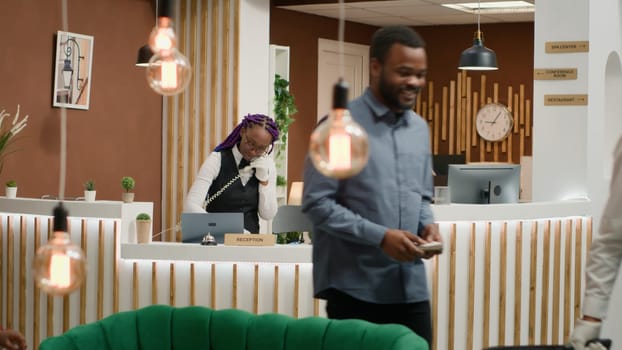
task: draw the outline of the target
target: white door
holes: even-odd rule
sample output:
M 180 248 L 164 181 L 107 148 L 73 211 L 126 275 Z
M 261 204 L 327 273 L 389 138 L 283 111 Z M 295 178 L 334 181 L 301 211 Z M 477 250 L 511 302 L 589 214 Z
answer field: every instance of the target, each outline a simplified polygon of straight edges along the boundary
M 338 81 L 340 77 L 339 60 L 339 42 L 337 41 L 320 38 L 318 42 L 318 97 L 317 101 L 318 120 L 329 113 L 332 105 L 332 95 L 333 87 Z M 369 46 L 350 43 L 343 43 L 343 77 L 349 86 L 349 100 L 361 95 L 369 83 Z

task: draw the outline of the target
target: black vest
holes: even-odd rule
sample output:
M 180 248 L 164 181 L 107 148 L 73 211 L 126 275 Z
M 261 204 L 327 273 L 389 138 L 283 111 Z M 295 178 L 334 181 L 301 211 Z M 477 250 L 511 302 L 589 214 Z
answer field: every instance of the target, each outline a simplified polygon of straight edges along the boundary
M 258 181 L 256 177 L 252 176 L 244 187 L 240 178 L 235 181 L 205 208 L 207 212 L 240 212 L 244 213 L 244 228 L 251 233 L 259 233 L 259 227 L 258 208 L 259 198 Z M 238 174 L 238 168 L 231 149 L 221 150 L 221 164 L 218 176 L 213 180 L 208 192 L 207 199 L 212 196 Z

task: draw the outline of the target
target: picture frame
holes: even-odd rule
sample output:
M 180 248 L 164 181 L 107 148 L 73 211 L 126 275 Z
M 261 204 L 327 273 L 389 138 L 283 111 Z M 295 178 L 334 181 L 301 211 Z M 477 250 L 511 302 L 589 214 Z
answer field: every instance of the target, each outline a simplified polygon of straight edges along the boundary
M 77 109 L 88 110 L 90 103 L 91 78 L 94 38 L 93 36 L 86 35 L 62 31 L 58 31 L 56 35 L 56 49 L 54 65 L 55 69 L 53 91 L 53 106 Z

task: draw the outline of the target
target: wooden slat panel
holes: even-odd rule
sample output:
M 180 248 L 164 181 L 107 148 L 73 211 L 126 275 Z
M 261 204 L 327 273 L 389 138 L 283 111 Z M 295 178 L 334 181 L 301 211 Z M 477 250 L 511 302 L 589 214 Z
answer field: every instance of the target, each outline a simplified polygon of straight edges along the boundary
M 521 321 L 522 293 L 521 289 L 522 285 L 522 271 L 521 269 L 522 265 L 522 236 L 523 224 L 522 221 L 517 223 L 516 229 L 515 248 L 515 267 L 514 292 L 515 299 L 514 302 L 514 335 L 513 340 L 514 344 L 520 344 L 521 326 L 520 328 Z
M 233 58 L 233 80 L 232 84 L 233 98 L 233 112 L 234 120 L 239 116 L 238 105 L 239 96 L 238 95 L 239 69 L 239 39 L 240 27 L 239 23 L 240 13 L 240 5 L 239 0 L 234 0 L 233 2 L 235 7 L 234 24 L 234 34 L 233 41 L 234 39 Z
M 211 265 L 211 302 L 210 304 L 213 310 L 216 306 L 216 289 L 217 291 L 216 282 L 216 266 L 213 262 Z
M 24 334 L 26 327 L 25 322 L 26 324 L 25 316 L 26 318 L 26 278 L 27 280 L 26 263 L 27 235 L 26 220 L 25 216 L 21 215 L 20 218 L 20 247 L 19 251 L 20 259 L 19 294 L 19 314 L 18 316 L 19 328 L 20 333 Z
M 468 266 L 468 283 L 467 306 L 467 323 L 466 325 L 467 329 L 466 334 L 473 334 L 474 320 L 474 312 L 475 286 L 475 276 L 476 236 L 476 227 L 475 223 L 471 223 L 470 228 L 469 253 Z M 473 350 L 473 337 L 469 336 L 467 339 L 466 349 Z
M 438 328 L 440 327 L 439 320 L 438 305 L 440 301 L 439 294 L 439 255 L 435 255 L 433 258 L 433 273 L 432 298 L 431 302 L 432 312 L 431 319 L 432 317 L 432 341 L 433 339 L 432 348 L 434 349 L 438 349 Z
M 175 298 L 176 288 L 176 284 L 175 263 L 171 262 L 170 264 L 169 283 L 169 305 L 171 306 L 175 306 L 176 304 Z
M 279 310 L 278 303 L 279 299 L 278 295 L 279 277 L 279 266 L 275 264 L 274 271 L 274 277 L 273 298 L 273 311 L 274 313 L 278 313 L 278 308 Z
M 135 310 L 139 308 L 140 307 L 139 300 L 139 271 L 137 262 L 133 262 L 132 277 L 132 308 Z
M 157 267 L 157 263 L 153 260 L 151 267 L 151 302 L 153 304 L 158 304 L 158 280 Z
M 191 263 L 190 266 L 190 297 L 189 295 L 190 301 L 190 305 L 196 305 L 196 272 L 195 263 Z
M 543 257 L 542 278 L 541 282 L 542 286 L 541 309 L 540 315 L 541 323 L 540 327 L 541 331 L 540 344 L 547 344 L 548 338 L 548 325 L 549 315 L 548 311 L 549 307 L 549 286 L 550 242 L 550 233 L 551 221 L 547 220 L 544 230 L 543 243 Z
M 13 321 L 13 315 L 14 295 L 13 293 L 14 289 L 14 242 L 13 217 L 8 215 L 7 220 L 7 305 L 6 328 L 12 329 L 14 328 Z
M 299 315 L 299 301 L 300 297 L 299 293 L 300 289 L 300 268 L 299 264 L 295 265 L 294 283 L 293 304 L 293 317 L 298 319 Z
M 577 221 L 575 235 L 575 258 L 574 281 L 574 314 L 575 318 L 581 316 L 581 302 L 582 298 L 581 287 L 581 283 L 583 278 L 582 265 L 582 238 L 583 226 L 582 219 L 578 217 Z
M 211 33 L 210 58 L 211 65 L 210 70 L 210 102 L 211 100 L 209 116 L 218 116 L 216 103 L 218 95 L 218 90 L 217 86 L 218 80 L 218 64 L 219 60 L 218 49 L 218 42 L 220 34 L 219 25 L 219 1 L 211 1 L 211 27 L 209 33 Z M 213 149 L 220 140 L 220 133 L 218 129 L 218 125 L 217 118 L 211 118 L 211 126 L 210 149 Z
M 446 86 L 442 88 L 442 114 L 441 127 L 440 125 L 441 131 L 441 137 L 442 141 L 446 141 L 447 137 L 447 125 L 448 119 L 447 121 L 448 113 L 448 100 L 448 89 Z
M 200 98 L 199 104 L 198 141 L 199 148 L 198 157 L 199 165 L 206 157 L 206 139 L 205 134 L 207 125 L 206 121 L 209 120 L 206 109 L 206 105 Z M 208 91 L 207 84 L 207 80 L 208 52 L 208 46 L 204 44 L 201 47 L 200 57 L 199 58 L 200 62 L 199 67 L 196 67 L 195 71 L 200 78 L 199 82 L 199 91 L 202 96 Z M 208 28 L 208 17 L 210 8 L 209 6 L 210 0 L 201 0 L 200 27 L 200 33 L 209 33 Z
M 104 231 L 105 229 L 103 220 L 100 220 L 98 226 L 98 258 L 97 271 L 98 281 L 96 286 L 97 294 L 97 318 L 98 320 L 103 318 L 104 288 L 105 288 L 104 275 L 104 256 L 106 248 L 104 237 L 105 233 Z
M 448 341 L 448 350 L 454 350 L 455 334 L 455 325 L 456 289 L 456 224 L 452 223 L 450 227 L 450 255 L 449 278 L 449 308 Z
M 40 337 L 41 326 L 40 322 L 42 318 L 41 312 L 40 297 L 40 288 L 37 287 L 36 282 L 33 285 L 33 344 L 35 344 L 36 350 L 41 340 Z M 34 218 L 34 242 L 33 257 L 38 250 L 41 246 L 41 218 L 38 216 Z M 0 224 L 0 252 L 4 251 L 3 250 L 2 243 L 2 229 Z M 0 305 L 2 305 L 2 295 L 0 291 Z M 2 306 L 0 306 L 0 315 L 2 315 Z M 0 272 L 1 270 L 1 259 L 0 260 Z M 0 286 L 0 290 L 2 289 Z
M 448 139 L 449 145 L 448 150 L 448 154 L 453 154 L 453 148 L 454 126 L 454 121 L 456 117 L 456 112 L 459 108 L 461 96 L 459 92 L 456 94 L 456 83 L 453 79 L 450 82 L 450 87 L 449 94 L 450 92 L 449 114 L 448 129 L 449 127 L 448 134 Z M 461 76 L 458 74 L 458 78 Z
M 491 238 L 492 222 L 487 222 L 485 233 L 484 266 L 485 270 L 484 275 L 484 287 L 483 294 L 484 292 L 483 303 L 483 347 L 486 348 L 489 346 L 490 332 L 490 318 L 491 300 L 490 296 L 491 282 Z
M 49 337 L 54 335 L 54 322 L 53 318 L 54 312 L 54 300 L 52 296 L 48 294 L 46 298 L 46 309 L 47 313 L 46 328 L 46 335 Z M 50 216 L 48 219 L 48 230 L 47 237 L 48 237 L 47 241 L 51 240 L 53 233 L 53 220 Z
M 120 222 L 115 220 L 113 227 L 113 265 L 113 313 L 119 313 L 119 293 L 120 285 L 119 281 L 120 277 L 119 268 L 120 230 Z
M 557 220 L 555 221 L 554 242 L 554 251 L 553 274 L 553 294 L 552 303 L 553 301 L 552 310 L 552 343 L 556 344 L 560 344 L 559 333 L 560 311 L 560 283 L 561 275 L 560 277 L 561 251 L 561 221 Z
M 255 263 L 254 268 L 254 274 L 253 291 L 253 313 L 258 315 L 259 311 L 259 265 Z
M 537 239 L 538 225 L 537 221 L 531 222 L 530 260 L 529 299 L 529 313 L 528 336 L 528 345 L 535 345 L 536 309 L 537 268 L 536 262 L 538 261 L 537 252 Z
M 563 297 L 564 307 L 563 332 L 563 343 L 566 344 L 571 328 L 571 322 L 572 318 L 570 313 L 571 309 L 571 285 L 572 281 L 570 277 L 572 270 L 572 245 L 573 229 L 572 225 L 573 223 L 572 219 L 568 219 L 566 222 L 564 242 L 565 243 L 564 262 L 564 299 Z
M 500 278 L 499 287 L 499 328 L 498 341 L 499 345 L 505 345 L 506 312 L 507 294 L 506 284 L 507 266 L 507 231 L 508 223 L 504 222 L 501 230 L 500 243 L 500 265 L 499 280 Z
M 237 264 L 233 264 L 232 269 L 232 308 L 237 308 L 238 284 L 238 278 L 237 274 L 238 269 L 237 268 Z
M 80 289 L 80 309 L 79 324 L 86 324 L 86 313 L 87 297 L 86 293 L 87 289 L 85 284 L 87 280 L 86 278 L 83 285 Z M 88 229 L 88 221 L 85 219 L 81 219 L 81 240 L 80 245 L 85 257 L 88 257 L 87 245 Z M 87 272 L 87 278 L 88 276 L 88 270 Z

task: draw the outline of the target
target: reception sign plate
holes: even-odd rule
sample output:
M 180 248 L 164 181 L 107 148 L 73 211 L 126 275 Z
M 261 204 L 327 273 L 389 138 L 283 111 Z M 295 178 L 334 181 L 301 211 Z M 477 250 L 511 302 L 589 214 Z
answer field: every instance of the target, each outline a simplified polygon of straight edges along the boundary
M 227 233 L 225 236 L 224 244 L 232 246 L 270 246 L 276 244 L 276 235 L 270 234 L 240 234 Z

